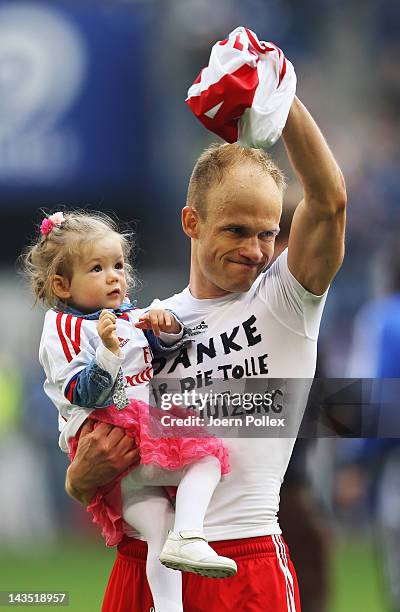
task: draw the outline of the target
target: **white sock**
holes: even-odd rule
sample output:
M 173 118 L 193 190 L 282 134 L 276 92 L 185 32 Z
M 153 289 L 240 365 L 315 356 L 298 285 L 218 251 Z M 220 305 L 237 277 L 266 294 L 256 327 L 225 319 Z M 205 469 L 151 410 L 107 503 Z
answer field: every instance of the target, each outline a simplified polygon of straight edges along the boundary
M 180 531 L 196 529 L 203 531 L 204 517 L 215 489 L 220 480 L 221 474 L 221 469 L 219 460 L 214 456 L 206 456 L 192 464 L 185 466 L 183 476 L 178 486 L 176 498 L 174 532 L 178 534 Z

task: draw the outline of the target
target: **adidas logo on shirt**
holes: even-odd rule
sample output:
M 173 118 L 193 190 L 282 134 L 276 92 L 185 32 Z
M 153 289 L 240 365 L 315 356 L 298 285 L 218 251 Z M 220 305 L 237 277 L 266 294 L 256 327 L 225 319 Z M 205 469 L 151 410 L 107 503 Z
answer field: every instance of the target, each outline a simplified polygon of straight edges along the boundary
M 194 327 L 190 328 L 188 328 L 189 332 L 187 333 L 191 336 L 194 336 L 199 334 L 208 329 L 208 325 L 206 324 L 204 320 L 203 321 Z
M 120 337 L 118 337 L 119 343 L 119 347 L 121 348 L 126 345 L 129 341 L 129 339 L 125 339 Z

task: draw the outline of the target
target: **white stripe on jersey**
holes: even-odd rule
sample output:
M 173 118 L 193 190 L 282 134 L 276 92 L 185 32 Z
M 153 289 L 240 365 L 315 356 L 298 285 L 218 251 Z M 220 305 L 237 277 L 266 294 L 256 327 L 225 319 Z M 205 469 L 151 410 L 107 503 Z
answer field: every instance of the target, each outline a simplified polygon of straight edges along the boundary
M 76 327 L 78 319 L 74 316 L 62 313 L 60 318 L 60 322 L 61 332 L 59 332 L 60 337 L 60 341 L 62 345 L 65 343 L 72 358 L 73 359 L 75 355 L 77 355 L 79 351 L 75 350 L 72 340 L 76 338 Z M 69 335 L 67 332 L 67 322 L 70 322 L 70 326 Z M 69 362 L 69 358 L 66 353 L 66 357 Z
M 287 608 L 288 612 L 296 612 L 296 608 L 294 599 L 293 586 L 293 579 L 290 573 L 289 569 L 285 560 L 286 555 L 282 553 L 282 545 L 284 550 L 284 545 L 279 536 L 272 535 L 273 542 L 274 542 L 279 563 L 281 569 L 285 579 L 286 587 L 286 592 Z

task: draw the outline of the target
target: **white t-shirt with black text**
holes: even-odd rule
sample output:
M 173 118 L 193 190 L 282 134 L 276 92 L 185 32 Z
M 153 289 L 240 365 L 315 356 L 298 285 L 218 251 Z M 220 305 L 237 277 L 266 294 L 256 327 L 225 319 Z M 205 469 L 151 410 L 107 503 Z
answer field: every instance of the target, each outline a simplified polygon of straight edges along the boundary
M 326 296 L 315 296 L 302 287 L 289 271 L 287 264 L 287 250 L 285 250 L 265 273 L 261 274 L 248 292 L 232 293 L 218 299 L 195 299 L 188 289 L 156 304 L 174 311 L 192 332 L 193 342 L 176 356 L 155 364 L 155 380 L 184 379 L 188 382 L 221 379 L 240 381 L 252 376 L 277 379 L 308 379 L 310 383 L 302 386 L 291 407 L 299 424 L 304 410 L 311 381 L 315 373 L 318 331 Z M 213 496 L 205 517 L 205 536 L 212 541 L 261 536 L 281 533 L 277 517 L 280 489 L 294 445 L 297 432 L 291 438 L 277 432 L 273 437 L 258 436 L 253 438 L 237 437 L 224 439 L 230 451 L 231 472 L 221 480 Z

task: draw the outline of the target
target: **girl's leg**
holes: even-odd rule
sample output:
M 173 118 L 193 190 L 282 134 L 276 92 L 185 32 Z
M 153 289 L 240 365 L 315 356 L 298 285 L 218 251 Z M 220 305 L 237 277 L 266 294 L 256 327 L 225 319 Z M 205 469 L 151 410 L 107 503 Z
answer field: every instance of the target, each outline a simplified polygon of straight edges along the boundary
M 179 472 L 151 465 L 141 465 L 129 473 L 122 482 L 123 486 L 123 496 L 130 494 L 134 501 L 138 492 L 144 487 L 152 491 L 156 488 L 159 497 L 163 495 L 161 485 L 178 485 L 176 500 L 174 531 L 178 533 L 184 530 L 203 530 L 204 517 L 212 496 L 221 476 L 220 461 L 214 456 L 206 456 L 193 463 L 186 466 Z M 168 506 L 171 510 L 173 516 L 173 508 Z M 130 520 L 126 521 L 135 526 Z
M 213 456 L 207 456 L 183 469 L 183 475 L 178 487 L 176 499 L 174 531 L 169 534 L 159 559 L 165 566 L 183 571 L 193 572 L 208 577 L 220 578 L 234 575 L 238 569 L 234 560 L 220 556 L 208 545 L 203 533 L 204 518 L 210 501 L 221 475 L 220 464 L 217 458 Z
M 177 490 L 175 512 L 174 532 L 179 533 L 180 531 L 197 529 L 202 532 L 205 514 L 215 489 L 219 482 L 221 477 L 220 461 L 214 456 L 207 456 L 187 466 L 183 470 L 183 474 Z
M 148 546 L 146 569 L 148 581 L 152 594 L 156 612 L 183 612 L 182 599 L 182 590 L 181 573 L 163 566 L 159 560 L 159 556 L 165 542 L 168 532 L 172 527 L 174 519 L 174 513 L 171 503 L 161 487 L 147 486 L 138 486 L 133 488 L 128 478 L 121 481 L 123 505 L 123 518 L 131 525 L 146 539 Z

